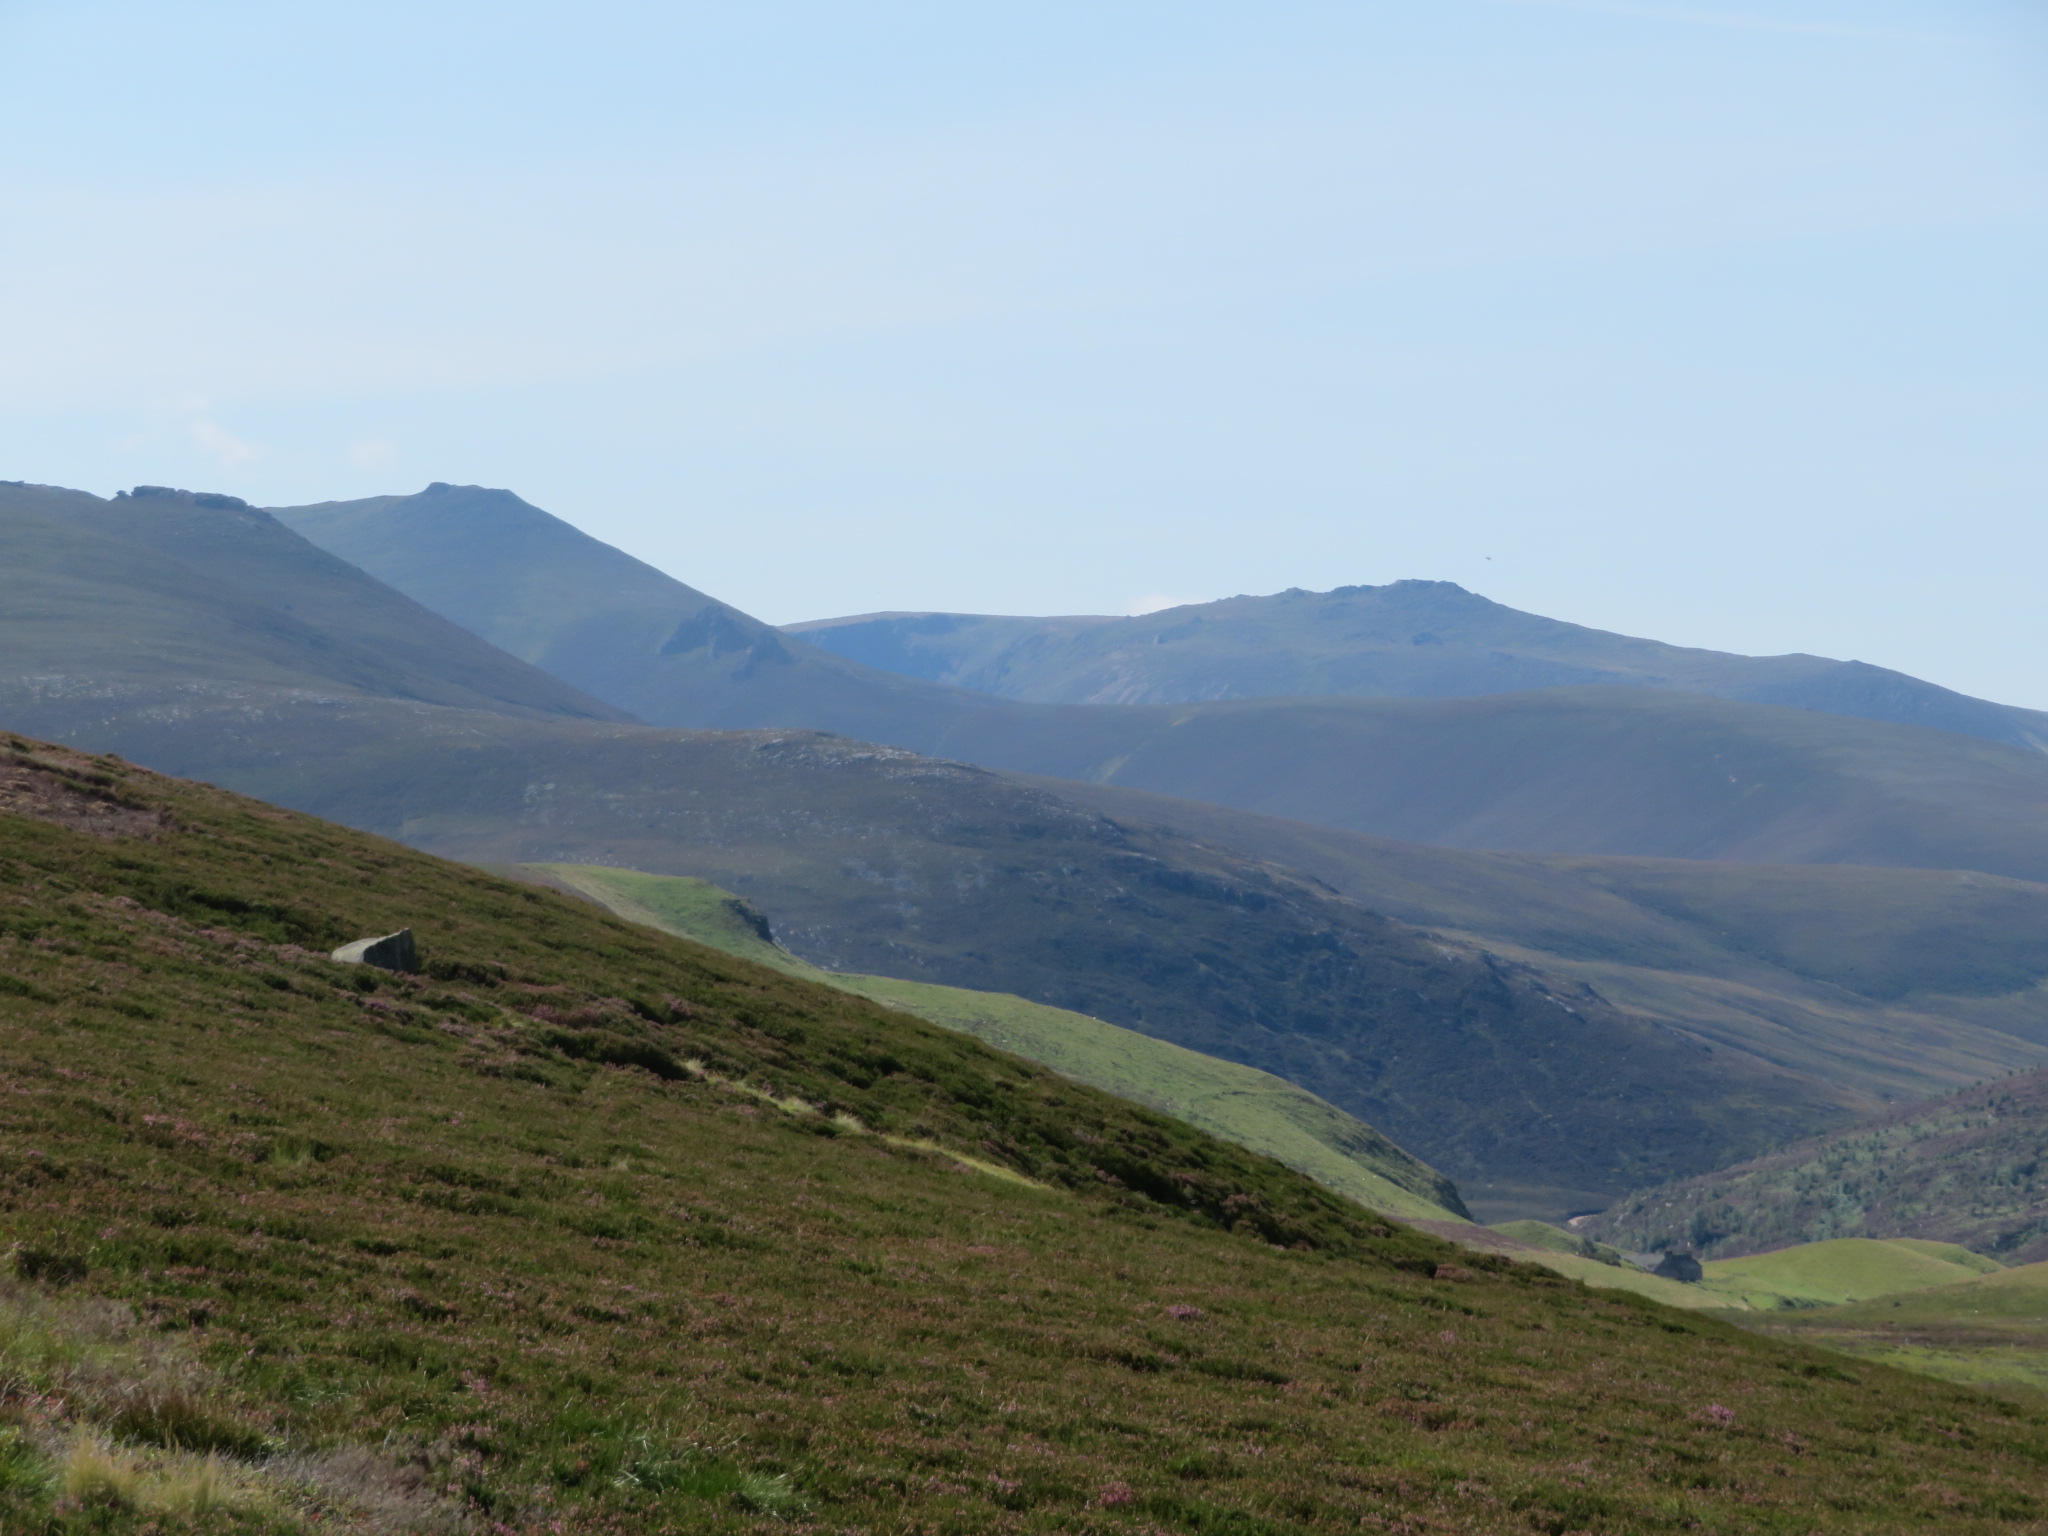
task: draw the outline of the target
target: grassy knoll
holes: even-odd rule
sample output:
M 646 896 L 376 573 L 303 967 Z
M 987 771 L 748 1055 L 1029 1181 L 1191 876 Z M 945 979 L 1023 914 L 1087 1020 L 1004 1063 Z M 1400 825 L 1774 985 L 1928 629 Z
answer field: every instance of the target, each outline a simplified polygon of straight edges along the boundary
M 618 914 L 790 974 L 842 989 L 974 1036 L 1094 1087 L 1143 1104 L 1285 1163 L 1337 1192 L 1382 1213 L 1406 1219 L 1460 1219 L 1466 1215 L 1453 1184 L 1368 1126 L 1281 1078 L 1077 1014 L 1014 997 L 900 979 L 829 972 L 799 959 L 775 944 L 765 919 L 728 892 L 705 881 L 596 866 L 525 866 L 602 903 Z
M 1777 1335 L 1818 1341 L 1855 1355 L 2037 1402 L 2048 1402 L 2048 1263 L 2035 1263 L 1923 1290 L 1769 1320 L 1763 1327 Z
M 1705 1284 L 1714 1289 L 1740 1292 L 1755 1305 L 1834 1304 L 1923 1290 L 1964 1280 L 1999 1266 L 1961 1249 L 1959 1259 L 1946 1256 L 1939 1244 L 1916 1245 L 1861 1238 L 1828 1240 L 1741 1258 L 1714 1260 L 1704 1265 Z
M 0 1528 L 19 1533 L 463 1529 L 520 1536 L 730 1531 L 1349 1533 L 2042 1531 L 2048 1414 L 1462 1252 L 1363 1213 L 1282 1166 L 926 1022 L 619 920 L 593 907 L 200 787 L 30 744 L 0 759 L 0 1227 L 17 1277 L 0 1414 Z M 427 974 L 401 978 L 325 960 L 327 946 L 404 922 L 421 931 Z

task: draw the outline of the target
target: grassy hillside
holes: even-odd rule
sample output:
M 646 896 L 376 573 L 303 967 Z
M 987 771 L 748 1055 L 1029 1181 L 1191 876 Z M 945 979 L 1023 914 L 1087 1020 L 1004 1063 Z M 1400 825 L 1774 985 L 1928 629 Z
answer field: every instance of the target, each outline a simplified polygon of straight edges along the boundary
M 774 943 L 765 917 L 709 882 L 594 866 L 531 865 L 517 873 L 536 874 L 598 901 L 629 921 L 642 922 L 792 975 L 835 987 L 968 1034 L 1076 1080 L 1152 1108 L 1275 1159 L 1370 1208 L 1391 1216 L 1435 1220 L 1468 1217 L 1454 1185 L 1365 1124 L 1282 1079 L 1080 1015 L 1016 997 L 882 977 L 829 972 L 798 959 Z
M 1611 1267 L 1617 1267 L 1627 1262 L 1624 1256 L 1617 1250 L 1550 1223 L 1527 1219 L 1495 1224 L 1491 1230 L 1516 1240 L 1550 1252 L 1563 1253 L 1596 1260 Z
M 1757 1323 L 1775 1337 L 1816 1341 L 1873 1361 L 1883 1362 L 1986 1390 L 2018 1396 L 2034 1404 L 2048 1402 L 2048 1263 L 2035 1263 L 1901 1295 L 1775 1317 Z
M 1089 814 L 1063 795 L 817 737 L 725 741 L 566 723 L 545 728 L 432 708 L 414 674 L 437 654 L 425 629 L 347 688 L 285 650 L 254 675 L 238 613 L 319 616 L 337 635 L 300 648 L 331 657 L 398 619 L 358 590 L 384 591 L 258 516 L 175 497 L 114 505 L 77 497 L 76 520 L 128 525 L 127 544 L 94 535 L 139 571 L 203 574 L 202 585 L 158 594 L 146 643 L 103 623 L 125 653 L 150 657 L 147 681 L 124 680 L 116 659 L 73 656 L 68 624 L 19 622 L 0 718 L 214 779 L 470 859 L 614 863 L 715 880 L 767 909 L 795 949 L 829 967 L 1007 993 L 1109 1020 L 1287 1077 L 1413 1145 L 1462 1180 L 1490 1217 L 1585 1210 L 1624 1188 L 1712 1166 L 1940 1087 L 2038 1061 L 2048 1024 L 2038 987 L 1998 993 L 2041 961 L 2030 888 L 1989 880 L 1924 919 L 1924 892 L 1809 891 L 1789 875 L 1759 900 L 1699 878 L 1595 874 L 1496 858 L 1441 881 L 1383 842 L 1374 868 L 1406 873 L 1353 886 L 1371 906 L 1403 915 L 1403 889 L 1455 891 L 1520 918 L 1460 938 L 1454 910 L 1426 912 L 1440 945 L 1229 848 Z M 47 550 L 21 548 L 14 578 L 31 595 L 69 579 Z M 1862 915 L 1811 932 L 1782 920 L 1787 909 Z M 1317 833 L 1296 827 L 1282 864 L 1315 859 Z M 124 587 L 100 585 L 93 612 L 128 613 Z M 507 679 L 539 675 L 488 651 Z M 1976 994 L 1913 992 L 1925 982 Z
M 1951 1243 L 2012 1263 L 2032 1263 L 2048 1253 L 2048 1075 L 2036 1070 L 1896 1110 L 1873 1122 L 1801 1143 L 1728 1169 L 1633 1194 L 1586 1224 L 1588 1232 L 1624 1248 L 1646 1249 L 1682 1244 L 1727 1257 L 1833 1237 L 1908 1237 Z
M 1524 1219 L 1463 1231 L 1439 1222 L 1421 1223 L 1431 1233 L 1546 1266 L 1596 1288 L 1628 1290 L 1680 1308 L 1716 1311 L 1747 1327 L 1772 1326 L 1788 1310 L 1830 1309 L 1869 1299 L 1921 1292 L 2004 1271 L 2004 1266 L 1958 1246 L 1910 1239 L 1837 1239 L 1799 1245 L 1749 1257 L 1707 1261 L 1699 1281 L 1680 1282 L 1645 1269 L 1620 1252 L 1574 1231 Z
M 2048 742 L 2048 716 L 1974 699 L 1885 669 L 1805 655 L 1751 657 L 1675 646 L 1608 633 L 1513 610 L 1447 582 L 1410 580 L 1317 593 L 1300 590 L 1185 605 L 1133 618 L 1026 618 L 934 613 L 875 614 L 785 626 L 785 632 L 868 665 L 1016 699 L 1050 703 L 1178 703 L 1275 696 L 1452 697 L 1579 685 L 1614 684 L 1671 689 L 1939 728 L 2029 747 Z
M 120 763 L 18 744 L 7 771 L 35 789 L 0 819 L 6 992 L 0 994 L 0 1211 L 19 1284 L 0 1301 L 9 1366 L 0 1522 L 26 1533 L 484 1529 L 565 1536 L 719 1530 L 1195 1531 L 1267 1536 L 1362 1530 L 1989 1532 L 2038 1528 L 2048 1417 L 1937 1383 L 1791 1346 L 1443 1246 L 1368 1218 L 1285 1168 L 926 1023 L 616 919 L 592 907 Z M 325 945 L 404 922 L 424 939 L 426 975 L 400 978 L 323 959 Z
M 1470 1207 L 1500 1217 L 1586 1209 L 1625 1189 L 1762 1150 L 1792 1126 L 1823 1127 L 1868 1111 L 1854 1090 L 1769 1068 L 1621 1013 L 1593 994 L 1550 987 L 1543 973 L 1387 920 L 1291 873 L 1171 837 L 1132 830 L 985 772 L 806 733 L 718 735 L 567 728 L 481 717 L 439 720 L 355 708 L 294 717 L 292 753 L 251 751 L 251 725 L 237 717 L 219 737 L 178 723 L 183 759 L 139 731 L 136 755 L 224 780 L 207 755 L 229 747 L 235 785 L 478 864 L 597 863 L 709 880 L 767 911 L 788 948 L 823 967 L 1024 996 L 1284 1077 L 1378 1128 L 1458 1182 Z

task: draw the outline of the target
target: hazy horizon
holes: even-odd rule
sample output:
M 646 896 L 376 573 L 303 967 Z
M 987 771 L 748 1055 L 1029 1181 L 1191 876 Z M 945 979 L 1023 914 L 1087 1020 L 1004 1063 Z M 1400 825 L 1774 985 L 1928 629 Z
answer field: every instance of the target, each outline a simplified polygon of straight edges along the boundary
M 2048 553 L 2048 301 L 2048 15 L 2018 0 L 1804 0 L 1729 10 L 1630 0 L 1164 6 L 845 4 L 306 4 L 283 12 L 242 0 L 0 2 L 11 89 L 0 105 L 0 291 L 10 339 L 0 383 L 0 476 L 98 490 L 161 482 L 287 505 L 452 482 L 499 486 L 772 623 L 868 612 L 1116 613 L 1241 593 L 1443 578 L 1525 611 L 1682 645 L 1860 659 L 1997 701 L 2048 708 L 2037 572 Z

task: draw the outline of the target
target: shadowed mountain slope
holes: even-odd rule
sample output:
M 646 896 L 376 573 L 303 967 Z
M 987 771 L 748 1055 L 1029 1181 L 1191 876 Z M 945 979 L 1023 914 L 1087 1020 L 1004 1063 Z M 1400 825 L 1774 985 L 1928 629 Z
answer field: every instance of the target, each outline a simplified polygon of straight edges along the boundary
M 1590 1233 L 1623 1247 L 1692 1246 L 1713 1254 L 1737 1255 L 1831 1237 L 1911 1237 L 1955 1243 L 2013 1264 L 2048 1260 L 2048 1072 L 2035 1070 L 1901 1108 L 1866 1124 L 1836 1131 L 1728 1169 L 1633 1195 L 1586 1225 Z
M 2037 749 L 2048 744 L 2048 715 L 1982 701 L 1884 668 L 1805 655 L 1751 657 L 1676 646 L 1600 631 L 1514 610 L 1447 582 L 1412 580 L 1314 593 L 1299 590 L 1186 605 L 1135 618 L 1025 618 L 937 613 L 868 615 L 787 625 L 784 632 L 868 665 L 1011 698 L 1046 703 L 1175 703 L 1295 695 L 1356 695 L 1415 698 L 1457 697 L 1585 685 L 1623 685 L 1675 690 L 1936 728 Z
M 2040 1062 L 2048 1041 L 2048 886 L 1967 872 L 1833 865 L 1767 866 L 1668 860 L 1500 854 L 1445 849 L 1346 832 L 1123 788 L 1028 779 L 1127 825 L 1154 825 L 1301 871 L 1377 911 L 1467 939 L 1591 986 L 1617 1004 L 1790 1069 L 1851 1077 L 1867 1091 L 1905 1100 Z
M 2048 881 L 2048 753 L 1953 733 L 1645 687 L 1581 687 L 1458 699 L 1250 699 L 1190 705 L 1023 704 L 882 672 L 820 651 L 719 604 L 503 492 L 439 486 L 419 495 L 278 511 L 306 535 L 486 638 L 654 724 L 691 727 L 802 725 L 990 766 L 1132 787 L 1408 840 L 1460 847 L 1786 863 L 1860 863 L 1972 869 Z M 1643 642 L 1625 642 L 1656 654 L 1701 655 Z
M 0 482 L 0 674 L 55 696 L 146 698 L 167 707 L 180 690 L 237 686 L 345 691 L 526 715 L 619 721 L 630 717 L 507 655 L 232 498 L 165 491 L 106 500 L 76 491 Z
M 205 1536 L 488 1530 L 599 1536 L 816 1530 L 1307 1536 L 1408 1526 L 1467 1536 L 1519 1530 L 2022 1533 L 2041 1522 L 2042 1415 L 1881 1367 L 1862 1366 L 1445 1245 L 1362 1212 L 1281 1166 L 922 1021 L 396 846 L 193 785 L 27 743 L 0 748 L 0 772 L 38 790 L 1 816 L 0 998 L 0 1209 L 17 1278 L 0 1289 L 9 1360 L 0 1526 L 10 1531 Z M 425 973 L 399 977 L 326 959 L 329 944 L 416 923 Z

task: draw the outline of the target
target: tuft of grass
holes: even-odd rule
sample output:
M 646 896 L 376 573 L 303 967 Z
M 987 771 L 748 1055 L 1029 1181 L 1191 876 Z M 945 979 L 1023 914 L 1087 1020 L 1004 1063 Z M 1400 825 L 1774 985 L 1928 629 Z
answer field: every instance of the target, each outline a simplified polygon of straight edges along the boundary
M 114 1449 L 88 1429 L 77 1430 L 63 1458 L 57 1482 L 65 1498 L 83 1507 L 123 1511 L 136 1508 L 141 1501 L 144 1473 L 132 1456 Z

